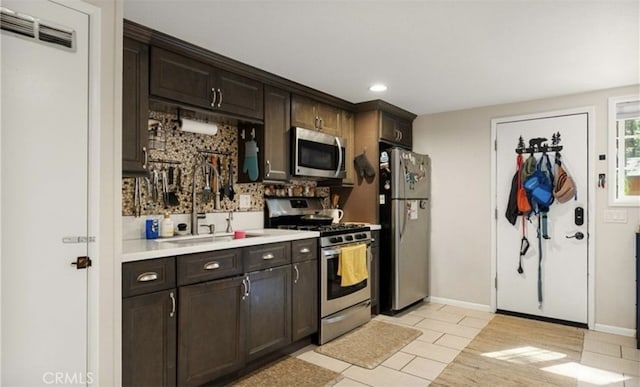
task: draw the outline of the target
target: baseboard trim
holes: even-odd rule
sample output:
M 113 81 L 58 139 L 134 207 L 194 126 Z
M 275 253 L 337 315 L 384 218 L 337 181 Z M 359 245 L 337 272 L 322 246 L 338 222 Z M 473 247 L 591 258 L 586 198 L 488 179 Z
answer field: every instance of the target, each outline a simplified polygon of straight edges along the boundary
M 430 296 L 428 302 L 437 303 L 471 309 L 486 312 L 493 312 L 489 305 L 480 304 L 457 300 L 438 297 Z
M 595 324 L 594 329 L 596 331 L 606 333 L 614 334 L 623 336 L 634 337 L 636 336 L 636 331 L 633 329 L 619 327 L 601 324 Z

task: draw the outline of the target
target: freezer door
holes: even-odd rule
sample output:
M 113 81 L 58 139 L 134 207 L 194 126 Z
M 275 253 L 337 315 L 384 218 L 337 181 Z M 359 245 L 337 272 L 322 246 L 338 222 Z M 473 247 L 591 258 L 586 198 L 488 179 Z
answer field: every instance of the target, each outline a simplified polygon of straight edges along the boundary
M 428 156 L 415 153 L 405 150 L 397 148 L 392 148 L 390 158 L 392 174 L 392 198 L 415 198 L 417 199 L 428 198 L 430 189 L 430 178 L 429 173 L 430 169 Z
M 417 199 L 413 200 L 392 200 L 392 223 L 391 227 L 392 235 L 392 266 L 393 270 L 392 279 L 392 310 L 399 310 L 428 296 L 429 284 L 429 204 L 427 199 Z

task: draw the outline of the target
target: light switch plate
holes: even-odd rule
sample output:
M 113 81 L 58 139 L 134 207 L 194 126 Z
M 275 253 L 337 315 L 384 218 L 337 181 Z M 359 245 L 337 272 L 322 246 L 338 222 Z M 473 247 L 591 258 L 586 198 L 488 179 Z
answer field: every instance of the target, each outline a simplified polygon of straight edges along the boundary
M 251 196 L 247 194 L 242 194 L 240 195 L 239 196 L 239 208 L 242 209 L 246 209 L 250 208 L 251 202 Z
M 607 223 L 627 223 L 627 210 L 621 209 L 610 209 L 604 211 L 604 222 Z

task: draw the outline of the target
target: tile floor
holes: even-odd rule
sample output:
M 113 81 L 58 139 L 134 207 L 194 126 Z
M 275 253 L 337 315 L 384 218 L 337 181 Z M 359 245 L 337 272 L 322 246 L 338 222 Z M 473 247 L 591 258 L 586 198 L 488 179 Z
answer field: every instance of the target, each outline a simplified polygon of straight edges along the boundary
M 335 387 L 376 386 L 428 386 L 444 369 L 471 341 L 493 317 L 492 313 L 433 303 L 425 303 L 397 316 L 376 315 L 375 320 L 410 326 L 424 333 L 373 370 L 363 368 L 316 353 L 312 344 L 293 354 L 301 359 L 340 373 L 345 377 Z M 635 338 L 590 331 L 585 331 L 584 346 L 580 365 L 572 364 L 572 373 L 581 375 L 578 386 L 586 386 L 607 385 L 625 387 L 631 386 L 640 387 L 640 350 L 635 349 Z

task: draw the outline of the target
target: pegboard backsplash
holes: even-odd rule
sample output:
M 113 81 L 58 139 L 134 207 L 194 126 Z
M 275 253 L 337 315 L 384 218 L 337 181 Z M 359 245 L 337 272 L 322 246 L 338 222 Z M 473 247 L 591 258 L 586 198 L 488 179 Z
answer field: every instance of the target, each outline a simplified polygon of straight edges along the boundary
M 193 167 L 198 159 L 199 151 L 204 150 L 220 154 L 226 166 L 230 160 L 233 170 L 235 195 L 233 200 L 221 195 L 219 211 L 214 208 L 214 195 L 211 195 L 211 200 L 204 202 L 202 193 L 205 185 L 204 173 L 200 170 L 195 174 L 198 212 L 226 212 L 239 210 L 239 195 L 244 194 L 250 195 L 250 206 L 242 211 L 263 211 L 264 204 L 265 186 L 269 194 L 275 194 L 273 185 L 264 185 L 260 183 L 237 183 L 238 154 L 237 127 L 231 124 L 218 124 L 218 132 L 214 135 L 201 134 L 181 131 L 177 126 L 177 115 L 170 113 L 150 111 L 150 118 L 161 123 L 157 138 L 151 135 L 148 168 L 150 172 L 148 179 L 140 177 L 141 204 L 141 216 L 156 215 L 167 212 L 171 214 L 186 214 L 191 213 Z M 135 178 L 122 178 L 123 216 L 133 216 L 136 212 L 134 196 Z M 300 180 L 279 186 L 284 188 L 276 192 L 286 196 L 288 192 L 287 187 L 314 187 L 311 191 L 317 196 L 328 198 L 329 188 L 316 186 L 316 182 Z M 174 193 L 178 203 L 173 201 L 174 205 L 164 204 L 162 192 L 162 177 L 164 171 L 168 176 L 170 168 L 173 168 L 174 183 L 168 186 L 169 191 Z M 157 171 L 159 178 L 158 187 L 154 187 L 153 171 Z M 225 182 L 228 177 L 227 168 L 223 168 L 222 176 Z M 154 189 L 157 193 L 154 197 Z

